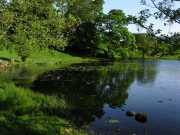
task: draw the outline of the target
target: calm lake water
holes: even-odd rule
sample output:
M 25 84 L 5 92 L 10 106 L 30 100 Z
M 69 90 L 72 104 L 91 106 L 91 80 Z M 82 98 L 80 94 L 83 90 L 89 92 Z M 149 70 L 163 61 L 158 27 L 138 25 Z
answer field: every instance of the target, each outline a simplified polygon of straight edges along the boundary
M 69 107 L 68 119 L 78 127 L 84 128 L 89 134 L 110 135 L 180 135 L 180 61 L 158 60 L 160 61 L 138 61 L 114 62 L 93 63 L 83 64 L 76 64 L 64 69 L 59 69 L 38 75 L 28 86 L 33 90 L 49 95 L 57 95 L 65 100 Z M 145 113 L 147 117 L 147 121 L 143 123 L 138 121 L 133 117 L 126 116 L 126 111 L 132 111 L 138 113 Z M 23 83 L 16 80 L 17 85 L 23 85 Z

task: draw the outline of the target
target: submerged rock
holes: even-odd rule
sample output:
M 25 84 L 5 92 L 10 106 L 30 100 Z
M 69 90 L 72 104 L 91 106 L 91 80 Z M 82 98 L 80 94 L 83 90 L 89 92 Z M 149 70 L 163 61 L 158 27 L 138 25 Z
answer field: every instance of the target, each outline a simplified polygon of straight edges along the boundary
M 117 131 L 115 132 L 121 132 L 121 129 L 119 128 L 115 130 Z
M 137 113 L 135 116 L 135 120 L 141 123 L 146 123 L 147 121 L 147 114 L 143 113 Z
M 119 120 L 115 119 L 110 119 L 108 122 L 108 123 L 113 124 L 118 124 L 119 122 Z
M 128 111 L 127 110 L 126 115 L 130 117 L 134 117 L 136 114 L 137 113 L 132 111 Z
M 163 101 L 161 100 L 159 100 L 158 103 L 163 103 Z
M 122 109 L 120 110 L 124 112 L 125 110 L 126 109 Z

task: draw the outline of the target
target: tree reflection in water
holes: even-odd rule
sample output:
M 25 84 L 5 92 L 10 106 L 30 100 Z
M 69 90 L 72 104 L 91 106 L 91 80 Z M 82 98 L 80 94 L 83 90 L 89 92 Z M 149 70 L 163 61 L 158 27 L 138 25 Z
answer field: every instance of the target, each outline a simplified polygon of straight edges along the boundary
M 59 98 L 63 98 L 67 104 L 68 111 L 66 112 L 65 117 L 71 121 L 77 126 L 87 126 L 90 122 L 94 121 L 96 117 L 103 117 L 104 113 L 103 109 L 105 104 L 107 104 L 113 108 L 117 107 L 121 107 L 125 102 L 128 97 L 128 91 L 129 86 L 133 83 L 136 78 L 143 78 L 144 72 L 148 72 L 148 68 L 147 70 L 140 71 L 141 69 L 138 64 L 132 64 L 124 63 L 126 64 L 116 63 L 106 65 L 91 65 L 85 64 L 87 65 L 74 65 L 66 69 L 62 70 L 51 71 L 43 74 L 39 76 L 37 80 L 33 82 L 32 89 L 38 91 L 39 91 L 45 94 L 52 95 L 58 95 Z M 155 78 L 150 77 L 150 80 Z
M 136 76 L 138 77 L 136 78 L 138 82 L 138 83 L 142 84 L 153 83 L 157 75 L 157 69 L 158 61 L 146 61 L 142 60 L 140 63 L 140 68 L 142 69 L 139 69 Z

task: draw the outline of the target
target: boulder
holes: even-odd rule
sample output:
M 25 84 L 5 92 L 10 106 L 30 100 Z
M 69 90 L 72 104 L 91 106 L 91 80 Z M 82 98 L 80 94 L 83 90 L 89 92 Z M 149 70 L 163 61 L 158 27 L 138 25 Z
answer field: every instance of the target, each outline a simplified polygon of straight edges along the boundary
M 146 123 L 147 121 L 147 114 L 143 113 L 137 113 L 135 116 L 135 120 L 141 123 Z

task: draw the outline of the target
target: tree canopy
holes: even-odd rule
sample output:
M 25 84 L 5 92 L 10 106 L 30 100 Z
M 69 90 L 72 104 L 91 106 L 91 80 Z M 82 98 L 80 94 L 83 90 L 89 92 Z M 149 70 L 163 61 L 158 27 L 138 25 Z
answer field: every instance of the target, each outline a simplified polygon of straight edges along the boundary
M 179 22 L 179 8 L 173 9 L 171 5 L 174 1 L 168 3 L 168 0 L 157 1 L 153 0 L 149 1 L 159 10 L 153 14 L 148 9 L 141 11 L 138 17 L 129 15 L 128 17 L 121 9 L 112 9 L 108 14 L 103 13 L 103 8 L 104 0 L 14 0 L 8 1 L 4 0 L 0 0 L 0 47 L 8 49 L 16 49 L 20 57 L 24 60 L 29 56 L 34 49 L 45 49 L 43 48 L 52 49 L 58 51 L 65 51 L 78 54 L 85 54 L 93 56 L 102 55 L 105 57 L 114 57 L 114 55 L 123 55 L 137 49 L 136 44 L 135 36 L 129 31 L 127 27 L 129 23 L 137 24 L 146 29 L 148 33 L 152 35 L 155 34 L 160 33 L 160 30 L 154 32 L 153 24 L 146 26 L 144 25 L 152 15 L 157 18 L 162 18 L 168 21 Z M 147 5 L 146 0 L 140 1 L 145 5 Z

